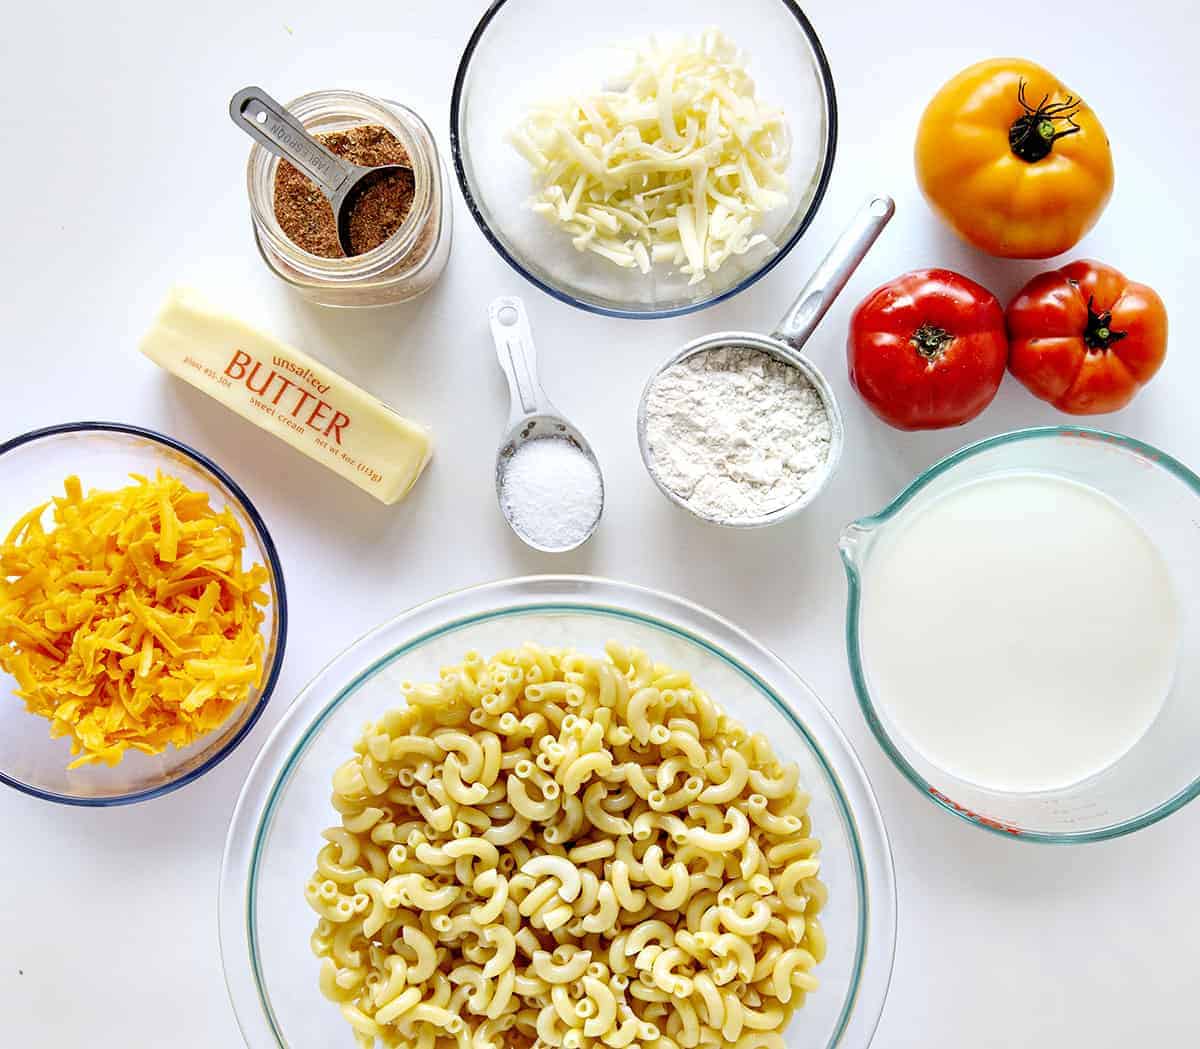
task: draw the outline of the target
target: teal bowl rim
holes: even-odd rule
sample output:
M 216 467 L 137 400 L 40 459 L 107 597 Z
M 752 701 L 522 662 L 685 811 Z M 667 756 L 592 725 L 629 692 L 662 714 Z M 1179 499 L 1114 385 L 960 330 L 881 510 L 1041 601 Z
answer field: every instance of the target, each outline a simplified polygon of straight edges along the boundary
M 333 659 L 307 684 L 261 749 L 245 781 L 231 820 L 222 865 L 218 920 L 225 978 L 238 1022 L 248 1046 L 257 1046 L 241 1012 L 231 970 L 236 954 L 227 938 L 228 905 L 241 904 L 245 914 L 236 932 L 245 937 L 249 966 L 261 1019 L 280 1048 L 287 1045 L 265 987 L 256 928 L 258 876 L 263 847 L 282 794 L 309 747 L 329 718 L 363 683 L 412 650 L 432 640 L 492 619 L 547 613 L 586 613 L 639 622 L 697 645 L 741 675 L 768 700 L 800 734 L 826 776 L 850 844 L 855 870 L 855 890 L 858 908 L 851 982 L 826 1049 L 840 1046 L 863 990 L 874 900 L 885 918 L 883 972 L 867 974 L 875 983 L 875 1014 L 866 1020 L 866 1046 L 872 1038 L 881 1017 L 891 980 L 896 938 L 896 884 L 890 843 L 870 780 L 835 718 L 810 686 L 786 662 L 727 620 L 686 599 L 647 588 L 594 577 L 537 576 L 497 581 L 455 591 L 416 606 L 365 635 Z M 867 815 L 878 838 L 865 848 L 859 825 L 841 779 L 822 748 L 784 698 L 743 661 L 692 630 L 643 611 L 580 597 L 537 601 L 534 589 L 538 584 L 579 585 L 630 594 L 643 593 L 708 619 L 771 659 L 806 692 L 823 714 L 870 804 Z M 277 738 L 282 738 L 293 719 L 303 713 L 304 701 L 329 670 L 384 631 L 462 597 L 492 590 L 510 591 L 516 585 L 522 596 L 503 605 L 455 617 L 413 635 L 361 669 L 310 718 L 273 775 L 265 801 L 250 808 L 249 790 L 261 774 Z M 242 870 L 235 870 L 240 825 L 247 817 L 256 820 L 242 892 Z M 868 885 L 867 874 L 872 850 L 881 850 L 884 884 Z
M 850 675 L 862 713 L 879 745 L 908 782 L 937 806 L 968 823 L 1005 838 L 1034 843 L 1064 845 L 1104 841 L 1135 832 L 1166 818 L 1200 795 L 1200 776 L 1179 792 L 1142 815 L 1104 828 L 1072 833 L 1057 833 L 1027 830 L 981 815 L 958 805 L 923 778 L 898 749 L 879 718 L 865 681 L 858 634 L 861 584 L 857 565 L 851 560 L 846 541 L 847 534 L 856 529 L 869 529 L 889 521 L 932 481 L 965 460 L 990 449 L 1023 441 L 1064 436 L 1092 440 L 1125 448 L 1166 469 L 1200 496 L 1200 477 L 1175 457 L 1141 440 L 1106 430 L 1079 426 L 1043 426 L 1010 431 L 966 445 L 933 464 L 914 479 L 879 512 L 854 520 L 843 531 L 839 549 L 847 577 L 848 589 L 845 634 Z

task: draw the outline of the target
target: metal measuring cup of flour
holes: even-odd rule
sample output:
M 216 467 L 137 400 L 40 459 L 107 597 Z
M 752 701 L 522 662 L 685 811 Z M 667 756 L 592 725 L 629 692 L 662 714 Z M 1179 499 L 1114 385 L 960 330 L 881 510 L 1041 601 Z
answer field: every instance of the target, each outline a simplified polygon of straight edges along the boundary
M 530 547 L 545 553 L 563 553 L 577 548 L 593 535 L 602 514 L 604 498 L 603 476 L 595 453 L 582 433 L 562 415 L 546 395 L 538 378 L 535 349 L 528 319 L 521 298 L 508 296 L 493 300 L 487 311 L 497 356 L 508 383 L 511 401 L 508 422 L 497 453 L 495 472 L 497 500 L 504 517 L 515 534 Z M 554 440 L 558 454 L 546 466 L 552 471 L 541 489 L 513 491 L 513 466 L 531 443 Z M 594 489 L 588 486 L 593 478 L 583 473 L 582 499 L 579 484 L 584 466 L 594 473 Z M 553 470 L 560 470 L 569 475 L 556 479 Z M 548 451 L 540 443 L 535 451 Z M 568 448 L 573 457 L 564 456 Z
M 875 196 L 862 208 L 825 257 L 770 336 L 746 331 L 725 331 L 703 336 L 686 344 L 651 375 L 644 388 L 637 413 L 638 444 L 646 470 L 657 487 L 668 499 L 709 523 L 738 528 L 762 527 L 793 517 L 813 501 L 837 469 L 844 443 L 844 427 L 841 413 L 831 386 L 816 367 L 801 355 L 804 346 L 839 293 L 893 215 L 895 208 L 894 201 L 886 195 Z M 647 436 L 647 404 L 653 387 L 663 372 L 699 354 L 717 349 L 753 349 L 798 370 L 816 392 L 830 421 L 830 438 L 828 454 L 816 480 L 799 498 L 762 516 L 738 519 L 721 519 L 704 514 L 668 487 L 657 474 Z

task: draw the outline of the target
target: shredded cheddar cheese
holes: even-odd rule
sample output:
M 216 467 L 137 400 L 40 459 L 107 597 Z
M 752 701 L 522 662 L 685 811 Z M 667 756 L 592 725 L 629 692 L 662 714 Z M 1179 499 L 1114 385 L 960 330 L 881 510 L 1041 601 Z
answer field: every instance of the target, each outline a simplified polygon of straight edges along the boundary
M 51 737 L 71 736 L 72 768 L 94 762 L 118 764 L 128 748 L 156 755 L 172 744 L 181 749 L 222 724 L 261 682 L 265 647 L 260 628 L 269 599 L 264 586 L 269 577 L 264 565 L 243 568 L 244 535 L 232 512 L 213 510 L 207 493 L 190 490 L 182 481 L 160 473 L 154 480 L 131 474 L 135 483 L 116 491 L 83 491 L 77 476 L 65 479 L 65 495 L 31 509 L 13 526 L 0 547 L 0 667 L 14 676 L 27 709 L 49 719 Z M 42 518 L 52 506 L 53 527 L 46 531 Z

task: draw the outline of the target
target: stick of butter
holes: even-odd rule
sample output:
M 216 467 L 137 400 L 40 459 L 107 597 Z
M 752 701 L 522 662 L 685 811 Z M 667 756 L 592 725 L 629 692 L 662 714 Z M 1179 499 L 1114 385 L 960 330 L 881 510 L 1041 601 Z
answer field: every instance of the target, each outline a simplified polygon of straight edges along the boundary
M 174 287 L 155 322 L 141 343 L 141 352 L 156 363 L 389 505 L 408 493 L 431 456 L 431 434 L 309 356 L 213 308 L 191 289 Z

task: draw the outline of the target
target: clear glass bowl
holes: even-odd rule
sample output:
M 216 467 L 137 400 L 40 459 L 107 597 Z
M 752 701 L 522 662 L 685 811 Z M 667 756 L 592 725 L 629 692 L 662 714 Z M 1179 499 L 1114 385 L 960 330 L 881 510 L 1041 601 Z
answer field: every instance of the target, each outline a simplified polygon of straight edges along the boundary
M 497 0 L 486 12 L 470 37 L 458 69 L 451 102 L 451 146 L 456 173 L 468 207 L 486 238 L 510 265 L 542 290 L 571 305 L 602 314 L 638 318 L 666 317 L 695 311 L 735 295 L 771 270 L 793 247 L 815 216 L 834 165 L 837 115 L 832 73 L 813 26 L 792 0 L 745 0 L 734 6 L 723 0 L 648 3 L 643 0 L 605 0 L 602 18 L 569 16 L 557 0 Z M 762 100 L 784 109 L 793 135 L 790 203 L 767 214 L 761 230 L 769 242 L 727 262 L 706 280 L 689 287 L 688 277 L 657 267 L 648 275 L 621 269 L 593 253 L 575 251 L 570 238 L 525 207 L 533 187 L 528 164 L 505 140 L 529 106 L 601 86 L 622 63 L 621 47 L 648 37 L 693 36 L 713 26 L 722 28 L 746 54 Z
M 1133 832 L 1170 815 L 1200 793 L 1200 650 L 1195 644 L 1182 644 L 1173 687 L 1157 720 L 1137 744 L 1111 767 L 1067 789 L 1027 794 L 1001 793 L 964 782 L 931 764 L 906 738 L 872 694 L 869 657 L 864 656 L 859 620 L 865 579 L 871 571 L 872 552 L 887 530 L 901 526 L 931 500 L 966 483 L 989 476 L 1030 471 L 1083 483 L 1111 497 L 1132 514 L 1161 552 L 1171 572 L 1182 617 L 1181 637 L 1194 639 L 1200 632 L 1200 477 L 1171 456 L 1133 438 L 1087 428 L 1063 426 L 1026 429 L 990 438 L 961 449 L 929 468 L 880 513 L 855 521 L 843 531 L 840 547 L 848 579 L 847 644 L 851 676 L 866 720 L 885 752 L 913 785 L 944 809 L 977 826 L 1005 836 L 1046 843 L 1071 843 L 1102 840 Z
M 50 739 L 47 719 L 30 714 L 14 695 L 15 681 L 0 671 L 0 781 L 39 798 L 66 804 L 104 806 L 132 803 L 165 794 L 201 776 L 225 758 L 249 732 L 263 712 L 277 679 L 284 653 L 287 628 L 286 594 L 280 561 L 265 524 L 244 492 L 221 468 L 200 453 L 167 436 L 133 426 L 104 422 L 75 422 L 29 432 L 0 445 L 0 528 L 3 532 L 39 502 L 61 494 L 65 477 L 77 474 L 85 488 L 122 488 L 132 472 L 152 476 L 157 469 L 172 474 L 195 490 L 209 492 L 213 505 L 229 507 L 244 531 L 246 561 L 268 566 L 270 603 L 263 621 L 265 673 L 263 683 L 224 725 L 184 749 L 169 748 L 155 757 L 130 750 L 116 767 L 92 765 L 70 770 L 69 739 Z
M 823 839 L 822 872 L 832 895 L 823 916 L 829 940 L 829 955 L 817 971 L 822 984 L 786 1030 L 789 1049 L 864 1049 L 870 1042 L 888 990 L 894 949 L 896 910 L 891 852 L 878 808 L 865 773 L 833 718 L 809 688 L 785 664 L 737 628 L 678 598 L 629 585 L 584 577 L 539 577 L 495 583 L 451 594 L 420 606 L 367 635 L 328 665 L 294 702 L 257 757 L 234 811 L 221 872 L 219 923 L 225 979 L 249 1049 L 324 1049 L 355 1044 L 348 1024 L 317 988 L 318 967 L 308 945 L 315 918 L 304 899 L 304 886 L 321 843 L 320 832 L 334 820 L 329 798 L 331 773 L 347 758 L 364 722 L 401 702 L 400 681 L 436 679 L 440 668 L 474 649 L 485 655 L 530 640 L 600 652 L 605 641 L 620 638 L 690 672 L 734 717 L 769 736 L 780 758 L 797 762 L 812 800 L 813 831 Z

